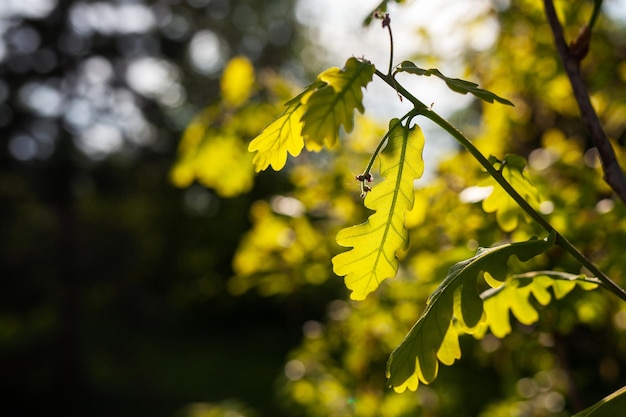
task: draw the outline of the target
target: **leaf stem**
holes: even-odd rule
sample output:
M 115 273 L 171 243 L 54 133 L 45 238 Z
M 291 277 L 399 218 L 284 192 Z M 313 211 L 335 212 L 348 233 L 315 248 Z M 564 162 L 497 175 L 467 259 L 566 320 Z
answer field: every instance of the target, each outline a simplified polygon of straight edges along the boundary
M 626 302 L 626 291 L 613 281 L 561 234 L 538 212 L 527 202 L 489 161 L 467 137 L 446 120 L 424 104 L 405 89 L 391 76 L 383 74 L 376 69 L 376 74 L 384 81 L 411 102 L 415 107 L 411 113 L 424 116 L 445 130 L 471 154 L 477 161 L 484 168 L 527 214 L 547 231 L 555 234 L 555 243 L 568 252 L 603 283 L 604 287 L 622 300 Z
M 397 82 L 392 74 L 384 74 L 377 69 L 376 68 L 375 74 L 395 90 L 399 94 L 407 99 L 413 104 L 414 108 L 411 112 L 416 112 L 418 115 L 423 109 L 427 109 L 426 105 L 416 98 L 398 83 Z
M 376 159 L 378 155 L 382 150 L 387 141 L 389 135 L 392 129 L 389 129 L 383 137 L 372 154 L 368 163 L 363 173 L 364 178 L 371 173 L 371 170 Z M 407 113 L 401 118 L 399 120 L 400 123 L 404 121 L 405 119 L 410 118 L 415 116 L 420 113 L 413 109 Z
M 390 20 L 388 20 L 386 25 L 388 30 L 390 41 L 390 54 L 388 71 L 388 75 L 391 75 L 392 73 L 393 66 L 394 46 L 393 36 L 391 27 Z

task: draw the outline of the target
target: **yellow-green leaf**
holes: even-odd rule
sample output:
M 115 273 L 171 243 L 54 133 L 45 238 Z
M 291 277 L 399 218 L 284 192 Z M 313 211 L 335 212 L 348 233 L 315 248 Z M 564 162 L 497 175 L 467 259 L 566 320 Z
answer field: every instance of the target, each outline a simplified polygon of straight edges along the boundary
M 506 191 L 499 186 L 493 178 L 489 177 L 482 185 L 487 186 L 493 186 L 493 191 L 483 202 L 483 210 L 488 213 L 496 212 L 496 219 L 499 225 L 504 231 L 509 232 L 516 229 L 519 222 L 519 218 L 524 216 L 524 213 Z M 492 162 L 500 171 L 502 175 L 513 187 L 532 207 L 538 208 L 540 199 L 536 189 L 525 169 L 526 165 L 524 158 L 516 155 L 506 155 L 504 161 L 499 161 L 492 157 Z
M 226 128 L 217 128 L 212 126 L 219 115 L 219 110 L 214 107 L 208 107 L 201 112 L 186 128 L 179 145 L 177 160 L 170 172 L 170 179 L 177 186 L 182 188 L 187 187 L 196 180 L 207 187 L 214 189 L 218 194 L 224 197 L 234 197 L 248 191 L 252 188 L 254 180 L 254 173 L 251 166 L 251 156 L 246 150 L 246 145 L 236 132 Z
M 595 289 L 598 285 L 598 281 L 594 278 L 554 271 L 537 271 L 530 273 L 515 275 L 509 278 L 499 287 L 485 291 L 481 296 L 484 301 L 485 321 L 481 323 L 482 333 L 489 329 L 493 335 L 499 338 L 503 338 L 511 332 L 511 326 L 509 316 L 509 311 L 522 323 L 528 325 L 535 323 L 539 318 L 539 314 L 531 301 L 531 294 L 538 303 L 545 306 L 551 301 L 552 296 L 548 289 L 552 288 L 555 298 L 560 299 L 577 287 L 587 290 Z
M 356 108 L 362 113 L 364 111 L 362 103 L 362 88 L 371 81 L 375 68 L 370 62 L 350 58 L 343 69 L 331 68 L 321 73 L 316 81 L 310 85 L 298 96 L 286 103 L 287 108 L 280 116 L 266 127 L 263 132 L 251 141 L 248 148 L 250 152 L 256 152 L 253 161 L 257 173 L 270 167 L 278 171 L 284 167 L 288 155 L 297 156 L 306 145 L 307 150 L 320 151 L 326 142 L 330 147 L 336 143 L 338 132 L 341 125 L 349 133 L 353 128 L 353 113 Z
M 362 90 L 372 79 L 375 69 L 374 65 L 368 61 L 350 58 L 346 63 L 343 69 L 335 68 L 327 69 L 318 76 L 318 80 L 325 83 L 312 94 L 301 101 L 307 106 L 301 121 L 305 124 L 302 131 L 306 141 L 321 147 L 326 143 L 330 148 L 336 143 L 341 125 L 347 133 L 353 130 L 353 113 L 356 108 L 362 114 L 364 110 L 362 103 L 363 95 Z
M 216 193 L 224 197 L 234 197 L 250 190 L 253 184 L 253 172 L 250 166 L 250 155 L 245 149 L 245 144 L 237 137 L 225 135 L 221 136 L 216 135 L 207 138 L 196 150 L 185 157 L 180 158 L 171 170 L 171 178 L 174 184 L 182 188 L 190 185 L 194 179 L 207 187 L 214 189 Z
M 408 233 L 404 224 L 405 213 L 412 208 L 414 200 L 413 180 L 421 177 L 424 167 L 422 156 L 424 137 L 418 125 L 411 128 L 402 125 L 398 119 L 393 119 L 390 123 L 390 131 L 387 144 L 381 154 L 381 176 L 385 178 L 381 183 L 375 186 L 365 199 L 365 206 L 375 211 L 365 223 L 341 230 L 337 236 L 337 243 L 342 246 L 353 248 L 334 257 L 333 262 L 335 274 L 345 277 L 346 286 L 352 291 L 351 298 L 355 300 L 362 300 L 371 292 L 375 290 L 383 280 L 395 276 L 398 266 L 397 252 L 408 245 Z
M 234 107 L 239 107 L 247 101 L 254 89 L 255 78 L 254 67 L 248 58 L 242 56 L 238 56 L 233 58 L 227 63 L 222 76 L 220 84 L 223 102 L 227 105 Z
M 554 235 L 542 240 L 532 239 L 525 242 L 511 243 L 489 248 L 480 248 L 475 256 L 452 266 L 447 275 L 438 288 L 429 297 L 426 309 L 401 343 L 390 355 L 387 366 L 388 385 L 398 392 L 402 392 L 407 389 L 416 390 L 420 381 L 427 384 L 437 377 L 439 362 L 449 365 L 459 358 L 461 353 L 458 344 L 458 330 L 462 328 L 470 329 L 477 326 L 482 317 L 483 303 L 477 292 L 476 286 L 478 278 L 487 272 L 497 280 L 505 281 L 508 260 L 512 255 L 524 261 L 544 252 L 554 244 Z M 457 327 L 452 325 L 455 316 L 462 325 Z
M 272 122 L 255 138 L 250 143 L 247 150 L 251 152 L 256 152 L 253 159 L 253 163 L 257 172 L 264 170 L 270 166 L 277 171 L 281 170 L 286 163 L 288 153 L 296 157 L 301 151 L 304 146 L 302 134 L 302 123 L 299 121 L 303 113 L 303 107 L 299 101 L 292 101 L 288 106 L 281 116 Z

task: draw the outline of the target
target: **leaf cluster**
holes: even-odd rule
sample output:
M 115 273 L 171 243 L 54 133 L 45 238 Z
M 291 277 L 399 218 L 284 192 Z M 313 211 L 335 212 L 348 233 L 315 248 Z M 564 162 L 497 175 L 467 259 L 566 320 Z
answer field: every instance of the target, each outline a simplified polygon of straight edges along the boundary
M 319 74 L 317 80 L 306 88 L 303 92 L 287 103 L 285 111 L 264 129 L 262 133 L 250 142 L 248 150 L 256 153 L 253 160 L 257 172 L 271 167 L 276 170 L 282 169 L 286 162 L 287 154 L 297 156 L 306 144 L 308 150 L 319 151 L 326 145 L 331 148 L 336 144 L 341 126 L 347 133 L 353 130 L 353 111 L 357 110 L 362 113 L 364 109 L 362 103 L 362 89 L 371 81 L 375 68 L 369 61 L 349 58 L 343 69 L 331 68 Z
M 563 97 L 564 77 L 544 71 L 541 82 L 506 75 L 513 60 L 527 77 L 534 65 L 550 65 L 535 55 L 548 43 L 538 38 L 529 46 L 520 38 L 517 47 L 507 48 L 492 74 L 479 66 L 474 71 L 499 91 L 513 91 L 523 104 L 517 108 L 489 106 L 482 109 L 482 121 L 475 144 L 404 89 L 394 76 L 400 73 L 440 78 L 455 93 L 470 94 L 484 102 L 513 106 L 512 102 L 470 81 L 448 77 L 435 68 L 424 69 L 406 60 L 386 76 L 365 60 L 350 58 L 342 69 L 332 68 L 321 73 L 303 92 L 287 102 L 283 113 L 248 144 L 256 171 L 284 168 L 288 155 L 297 156 L 305 147 L 313 152 L 332 147 L 355 128 L 354 111 L 363 112 L 362 93 L 375 74 L 415 106 L 401 119 L 392 119 L 364 172 L 356 176 L 365 197 L 364 208 L 371 211 L 364 223 L 338 230 L 336 244 L 349 249 L 332 257 L 333 273 L 343 276 L 353 304 L 341 303 L 341 308 L 329 310 L 332 329 L 326 334 L 310 337 L 293 357 L 304 365 L 303 374 L 287 383 L 293 397 L 306 404 L 324 407 L 367 416 L 367 405 L 346 406 L 353 394 L 379 405 L 390 397 L 374 398 L 369 387 L 377 379 L 364 369 L 381 365 L 385 347 L 393 350 L 386 364 L 387 385 L 399 392 L 434 382 L 441 364 L 450 365 L 461 358 L 462 335 L 470 334 L 476 339 L 492 338 L 503 339 L 513 331 L 515 321 L 528 326 L 541 321 L 540 309 L 578 289 L 593 290 L 606 282 L 580 273 L 580 260 L 586 268 L 592 265 L 557 230 L 566 230 L 574 243 L 597 251 L 600 263 L 620 273 L 624 263 L 614 245 L 603 250 L 602 240 L 624 237 L 619 211 L 606 210 L 607 218 L 599 217 L 599 208 L 582 197 L 608 200 L 601 181 L 585 172 L 584 153 L 572 138 L 556 138 L 554 133 L 539 124 L 541 144 L 521 144 L 514 139 L 529 136 L 530 114 L 519 86 L 527 87 L 543 100 L 538 103 L 568 117 L 574 112 L 571 100 Z M 322 260 L 332 252 L 322 235 L 338 229 L 344 220 L 365 215 L 349 197 L 341 204 L 329 203 L 334 215 L 316 224 L 310 217 L 316 203 L 306 191 L 317 172 L 308 165 L 303 175 L 290 177 L 297 183 L 297 200 L 305 203 L 306 216 L 284 216 L 261 203 L 254 229 L 241 244 L 241 256 L 236 259 L 238 274 L 233 281 L 243 291 L 255 285 L 240 278 L 261 275 L 268 295 L 298 287 L 272 285 L 295 276 L 293 264 L 315 264 L 317 274 L 328 274 Z M 419 190 L 413 182 L 423 174 L 424 134 L 413 121 L 419 116 L 427 117 L 443 128 L 470 152 L 452 155 L 441 164 L 438 177 Z M 329 157 L 321 187 L 314 190 L 332 201 L 340 194 L 322 191 L 348 179 L 345 156 Z M 348 333 L 353 344 L 365 344 L 373 354 L 370 360 L 341 341 Z M 508 153 L 508 149 L 523 150 L 525 146 L 537 148 L 528 159 Z M 324 252 L 312 262 L 305 253 L 320 253 L 308 240 L 323 241 Z M 586 304 L 582 301 L 571 309 L 584 322 Z M 472 186 L 491 193 L 466 199 Z M 589 229 L 607 226 L 616 224 L 611 234 Z M 376 162 L 381 168 L 374 184 L 370 183 Z M 400 326 L 409 326 L 419 316 L 403 339 Z M 478 248 L 478 242 L 501 242 L 493 246 Z M 562 248 L 576 255 L 563 261 Z M 292 236 L 287 243 L 269 236 Z M 415 305 L 415 301 L 426 303 L 422 312 Z M 470 165 L 478 161 L 486 173 Z M 351 380 L 351 375 L 366 381 L 362 384 Z M 546 239 L 533 238 L 539 229 Z M 320 224 L 333 225 L 317 233 Z M 384 12 L 389 2 L 383 1 L 379 7 Z M 593 267 L 592 275 L 602 271 Z
M 397 275 L 400 255 L 408 249 L 407 215 L 414 210 L 415 196 L 413 182 L 422 175 L 424 167 L 422 157 L 424 138 L 418 126 L 409 127 L 413 116 L 432 114 L 389 76 L 381 75 L 371 64 L 351 58 L 343 70 L 333 68 L 320 74 L 315 82 L 288 103 L 286 111 L 251 142 L 249 149 L 256 152 L 255 161 L 258 170 L 271 166 L 277 169 L 284 167 L 287 153 L 296 155 L 305 145 L 313 151 L 336 144 L 341 126 L 349 133 L 353 128 L 352 112 L 356 109 L 362 112 L 362 89 L 371 79 L 374 72 L 412 101 L 416 108 L 402 119 L 392 119 L 389 128 L 364 173 L 357 177 L 366 196 L 365 207 L 374 211 L 365 223 L 341 230 L 337 236 L 337 244 L 351 249 L 333 257 L 333 268 L 336 275 L 344 276 L 353 300 L 361 300 L 378 288 L 382 281 Z M 509 311 L 523 324 L 533 324 L 539 316 L 530 298 L 545 306 L 552 300 L 547 288 L 552 288 L 557 300 L 578 286 L 586 290 L 595 288 L 598 282 L 586 277 L 553 272 L 519 274 L 508 278 L 508 260 L 513 256 L 523 262 L 544 253 L 556 243 L 557 233 L 549 226 L 550 237 L 540 240 L 536 239 L 479 249 L 475 256 L 452 265 L 446 276 L 428 298 L 426 308 L 404 339 L 389 356 L 386 373 L 389 386 L 400 392 L 406 389 L 416 390 L 420 382 L 428 385 L 437 377 L 439 363 L 450 365 L 461 357 L 459 336 L 469 332 L 480 339 L 489 328 L 494 336 L 503 337 L 510 332 Z M 492 156 L 488 160 L 463 136 L 433 114 L 433 119 L 464 144 L 490 174 L 490 180 L 481 185 L 492 187 L 492 193 L 484 199 L 482 206 L 486 213 L 496 212 L 496 219 L 504 232 L 514 232 L 518 227 L 519 205 L 536 219 L 540 198 L 525 169 L 527 163 L 520 156 L 508 155 L 502 160 Z M 424 70 L 405 60 L 395 71 L 440 78 L 455 92 L 463 94 L 469 93 L 484 101 L 513 105 L 510 101 L 480 87 L 475 83 L 445 76 L 437 69 Z M 372 189 L 367 183 L 373 179 L 370 170 L 376 156 L 380 161 L 380 176 L 385 179 Z M 479 288 L 486 286 L 492 289 L 481 294 Z M 300 141 L 291 149 L 295 134 Z

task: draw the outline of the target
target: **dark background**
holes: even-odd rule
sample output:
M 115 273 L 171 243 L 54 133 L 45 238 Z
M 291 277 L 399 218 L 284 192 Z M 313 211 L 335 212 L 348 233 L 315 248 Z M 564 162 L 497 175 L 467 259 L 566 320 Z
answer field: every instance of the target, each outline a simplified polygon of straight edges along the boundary
M 282 370 L 285 353 L 299 341 L 302 322 L 321 314 L 310 297 L 270 299 L 247 296 L 232 298 L 224 286 L 231 273 L 230 261 L 240 237 L 247 228 L 250 202 L 275 191 L 283 183 L 265 174 L 251 194 L 226 200 L 203 188 L 177 189 L 167 180 L 182 130 L 197 111 L 219 98 L 219 72 L 228 58 L 243 53 L 258 67 L 280 68 L 293 56 L 299 42 L 291 1 L 163 0 L 97 2 L 64 0 L 5 4 L 0 7 L 1 38 L 4 45 L 0 67 L 0 415 L 99 416 L 170 416 L 191 402 L 237 399 L 271 416 L 277 413 L 273 389 L 274 376 Z M 164 65 L 176 74 L 174 79 L 184 95 L 176 100 L 134 89 L 127 76 L 131 64 L 142 57 Z M 194 66 L 189 50 L 195 35 L 207 30 L 219 39 L 220 53 L 202 67 Z M 101 137 L 118 140 L 111 148 L 98 148 Z M 192 204 L 200 194 L 204 205 Z

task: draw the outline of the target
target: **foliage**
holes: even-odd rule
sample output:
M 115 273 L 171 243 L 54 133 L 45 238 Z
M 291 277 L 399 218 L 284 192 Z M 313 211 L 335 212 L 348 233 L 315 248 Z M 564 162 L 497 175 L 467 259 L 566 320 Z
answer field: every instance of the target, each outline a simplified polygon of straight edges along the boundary
M 539 313 L 530 301 L 532 299 L 536 300 L 540 305 L 545 306 L 549 304 L 552 298 L 549 289 L 553 291 L 555 300 L 561 299 L 577 287 L 587 290 L 592 290 L 597 287 L 598 281 L 584 276 L 552 271 L 538 271 L 533 273 L 518 274 L 510 277 L 500 286 L 485 291 L 480 295 L 484 302 L 484 308 L 486 319 L 479 324 L 483 329 L 478 331 L 483 332 L 489 329 L 493 335 L 499 338 L 503 338 L 511 332 L 511 326 L 509 318 L 509 310 L 521 324 L 530 325 L 539 320 Z
M 454 328 L 453 317 L 457 320 L 460 328 L 470 332 L 481 322 L 489 323 L 501 318 L 490 314 L 484 315 L 483 303 L 477 292 L 478 276 L 490 276 L 489 282 L 503 283 L 507 273 L 506 265 L 509 257 L 516 255 L 520 260 L 525 261 L 549 249 L 554 244 L 554 237 L 547 239 L 529 241 L 502 245 L 490 248 L 480 248 L 475 256 L 452 266 L 438 288 L 428 297 L 426 309 L 403 341 L 390 355 L 387 371 L 390 386 L 400 393 L 407 388 L 416 391 L 419 381 L 428 384 L 434 380 L 438 372 L 438 361 L 449 366 L 461 356 L 458 338 L 458 330 Z M 513 308 L 517 307 L 517 303 L 512 302 Z
M 303 107 L 298 99 L 295 102 L 287 104 L 287 108 L 281 116 L 264 129 L 263 133 L 250 143 L 248 149 L 251 151 L 258 151 L 253 160 L 257 171 L 265 170 L 270 164 L 275 170 L 279 170 L 283 168 L 286 162 L 288 153 L 294 156 L 298 155 L 304 146 L 301 131 L 301 124 L 300 120 L 303 113 Z
M 283 387 L 292 405 L 304 415 L 375 415 L 377 409 L 389 416 L 419 412 L 450 415 L 496 415 L 523 411 L 518 404 L 540 413 L 559 413 L 593 403 L 566 393 L 567 383 L 546 385 L 546 402 L 525 390 L 515 393 L 515 381 L 561 367 L 551 348 L 562 335 L 574 334 L 577 325 L 598 326 L 622 309 L 594 289 L 603 287 L 623 299 L 623 293 L 611 277 L 619 277 L 626 266 L 618 243 L 625 237 L 624 208 L 615 203 L 609 187 L 603 183 L 593 156 L 579 137 L 576 104 L 566 88 L 568 82 L 551 55 L 550 34 L 541 29 L 542 10 L 526 1 L 523 6 L 511 4 L 497 15 L 504 29 L 495 51 L 490 56 L 468 55 L 468 70 L 492 91 L 505 92 L 510 100 L 466 80 L 448 77 L 436 68 L 424 70 L 408 60 L 384 74 L 365 59 L 349 58 L 343 69 L 331 68 L 287 103 L 284 112 L 250 142 L 256 171 L 282 169 L 294 188 L 278 200 L 258 203 L 253 213 L 253 228 L 242 242 L 234 263 L 236 271 L 229 288 L 238 294 L 256 286 L 264 295 L 283 294 L 326 283 L 330 274 L 324 262 L 338 250 L 327 237 L 337 231 L 336 244 L 350 249 L 333 256 L 333 272 L 344 277 L 352 302 L 334 301 L 329 305 L 327 326 L 314 321 L 305 326 L 305 339 L 286 365 Z M 413 95 L 394 76 L 400 72 L 441 78 L 453 92 L 471 95 L 486 103 L 512 105 L 516 107 L 471 105 L 472 121 L 458 130 Z M 358 136 L 360 119 L 353 123 L 354 109 L 363 112 L 362 91 L 374 74 L 413 106 L 404 116 L 392 120 L 378 137 L 378 146 Z M 467 366 L 467 361 L 490 363 L 507 383 L 500 393 L 480 392 L 481 404 L 460 408 L 475 399 L 465 392 L 461 401 L 445 396 L 452 383 L 448 377 L 455 368 Z M 423 170 L 423 135 L 414 120 L 426 116 L 454 138 L 468 152 L 449 155 L 438 167 L 437 175 L 429 184 L 415 185 Z M 379 389 L 384 383 L 398 391 L 415 391 L 420 383 L 431 384 L 438 376 L 446 388 L 423 387 L 417 392 L 419 406 Z M 607 119 L 625 109 L 623 102 L 610 106 L 610 82 L 597 90 Z M 568 25 L 583 24 L 588 10 L 566 4 L 561 10 Z M 360 186 L 366 211 L 342 190 L 355 171 Z M 373 164 L 379 160 L 382 182 L 371 185 Z M 344 222 L 369 215 L 366 223 L 341 229 Z M 509 354 L 524 364 L 494 363 Z M 277 201 L 289 201 L 299 209 L 285 211 Z M 356 168 L 369 152 L 371 159 L 365 170 Z M 457 362 L 446 375 L 438 365 Z M 288 156 L 302 155 L 292 167 L 286 163 Z M 459 131 L 474 132 L 474 142 Z M 325 152 L 339 142 L 339 152 Z M 322 154 L 300 154 L 304 148 Z M 480 243 L 495 245 L 476 250 Z M 378 376 L 386 370 L 386 383 Z M 490 195 L 473 193 L 490 189 Z M 498 403 L 498 393 L 508 398 Z M 537 233 L 549 238 L 535 240 Z M 476 341 L 462 336 L 468 332 Z M 610 38 L 601 38 L 609 46 Z
M 245 142 L 257 125 L 246 122 L 252 113 L 260 125 L 266 123 L 271 117 L 274 106 L 260 103 L 245 105 L 249 98 L 254 92 L 257 83 L 253 65 L 246 57 L 235 57 L 226 66 L 220 84 L 222 102 L 211 105 L 202 111 L 189 124 L 184 132 L 179 145 L 177 162 L 172 168 L 170 176 L 173 183 L 180 187 L 187 187 L 197 180 L 205 186 L 214 189 L 223 197 L 234 197 L 250 190 L 253 184 L 253 171 L 250 167 L 254 160 L 247 151 Z M 272 84 L 272 79 L 266 79 L 263 87 L 277 95 L 280 86 Z
M 349 58 L 343 69 L 331 68 L 319 74 L 318 81 L 322 84 L 310 94 L 300 101 L 307 107 L 301 119 L 303 124 L 302 135 L 310 145 L 310 149 L 319 149 L 326 143 L 330 148 L 336 144 L 338 137 L 338 131 L 341 126 L 349 133 L 353 128 L 353 112 L 356 108 L 361 114 L 364 110 L 362 103 L 362 89 L 371 81 L 375 67 L 367 61 Z
M 351 299 L 361 300 L 377 288 L 384 279 L 394 277 L 398 267 L 397 253 L 407 249 L 408 243 L 408 232 L 404 224 L 405 213 L 412 209 L 414 200 L 413 181 L 421 177 L 424 167 L 422 156 L 424 137 L 419 127 L 404 125 L 397 119 L 390 120 L 387 142 L 381 154 L 380 174 L 385 180 L 365 197 L 365 206 L 375 211 L 365 223 L 342 230 L 337 234 L 337 243 L 342 246 L 354 248 L 333 258 L 334 272 L 340 276 L 345 276 L 346 286 L 352 290 Z
M 353 128 L 353 109 L 363 112 L 361 89 L 370 82 L 374 71 L 374 66 L 367 62 L 350 58 L 342 70 L 335 68 L 328 69 L 319 75 L 317 81 L 305 89 L 300 95 L 289 101 L 283 114 L 266 127 L 262 133 L 250 142 L 249 150 L 256 153 L 254 160 L 257 171 L 265 170 L 270 164 L 275 170 L 280 170 L 285 164 L 287 153 L 297 157 L 306 142 L 307 149 L 319 151 L 326 142 L 330 148 L 336 143 L 338 130 L 341 125 L 349 133 Z
M 495 101 L 503 104 L 513 106 L 513 103 L 507 99 L 502 98 L 490 91 L 478 88 L 478 84 L 457 78 L 450 78 L 445 76 L 437 69 L 430 69 L 426 70 L 418 67 L 412 62 L 408 61 L 403 61 L 396 70 L 396 72 L 404 72 L 417 75 L 429 76 L 433 75 L 443 80 L 451 90 L 461 94 L 465 94 L 469 93 L 482 100 L 491 103 Z
M 492 213 L 496 212 L 496 220 L 501 229 L 509 232 L 516 229 L 518 225 L 519 217 L 524 217 L 524 213 L 506 191 L 499 187 L 493 178 L 490 177 L 480 185 L 492 187 L 492 191 L 488 197 L 483 200 L 482 206 L 484 211 L 488 213 Z M 539 209 L 540 199 L 537 191 L 525 170 L 526 164 L 524 158 L 514 155 L 508 154 L 502 162 L 491 156 L 491 161 L 494 166 L 502 175 L 520 194 L 533 208 Z

